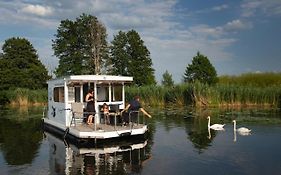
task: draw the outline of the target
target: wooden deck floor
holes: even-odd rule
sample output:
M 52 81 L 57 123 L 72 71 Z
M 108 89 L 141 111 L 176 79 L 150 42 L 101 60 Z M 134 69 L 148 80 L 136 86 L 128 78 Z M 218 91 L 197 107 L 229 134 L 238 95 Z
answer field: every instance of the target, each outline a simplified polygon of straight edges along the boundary
M 115 125 L 117 126 L 112 125 L 102 124 L 97 124 L 96 127 L 96 131 L 106 131 L 104 132 L 109 131 L 107 132 L 113 131 L 117 131 L 115 130 L 119 131 L 131 129 L 129 125 L 125 126 Z M 76 129 L 81 132 L 90 132 L 95 130 L 95 126 L 94 124 L 90 125 L 84 124 L 84 123 L 82 124 L 78 124 L 75 126 L 71 126 L 71 128 Z M 145 125 L 143 124 L 134 124 L 133 126 L 132 124 L 132 129 L 138 129 L 143 127 Z

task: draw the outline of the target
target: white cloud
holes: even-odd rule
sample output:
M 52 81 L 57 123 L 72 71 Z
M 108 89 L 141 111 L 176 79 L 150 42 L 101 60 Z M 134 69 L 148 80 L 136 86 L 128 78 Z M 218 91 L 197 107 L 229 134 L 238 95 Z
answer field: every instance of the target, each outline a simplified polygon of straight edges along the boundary
M 234 31 L 248 29 L 252 28 L 252 24 L 249 22 L 242 22 L 241 20 L 237 19 L 232 21 L 231 21 L 226 24 L 223 28 L 225 29 L 223 30 L 230 31 Z
M 281 15 L 281 1 L 279 0 L 258 0 L 248 1 L 244 0 L 244 1 L 241 5 L 243 11 L 242 14 L 243 17 L 252 17 L 257 15 L 258 14 L 264 14 L 268 16 L 277 15 Z
M 46 6 L 26 4 L 19 1 L 15 1 L 1 2 L 0 0 L 0 23 L 7 25 L 19 25 L 21 28 L 27 24 L 32 28 L 36 27 L 40 28 L 53 28 L 57 26 L 58 22 L 55 18 L 50 18 L 50 17 L 53 13 L 53 8 L 48 6 Z
M 222 38 L 224 39 L 219 39 L 211 41 L 211 44 L 218 45 L 216 46 L 221 46 L 225 47 L 230 45 L 236 42 L 238 40 L 234 38 Z
M 115 14 L 110 14 L 105 16 L 109 19 L 105 19 L 105 22 L 111 27 L 114 29 L 119 30 L 130 29 L 134 29 L 139 28 L 137 29 L 147 28 L 151 28 L 153 24 L 154 25 L 153 21 L 150 20 L 139 16 L 126 16 L 122 14 L 117 13 L 113 13 Z
M 24 6 L 20 11 L 24 12 L 25 13 L 34 14 L 40 16 L 47 16 L 52 14 L 53 13 L 53 9 L 50 7 L 46 6 L 46 7 L 40 5 L 36 5 L 28 4 Z
M 212 10 L 215 11 L 221 11 L 229 8 L 230 7 L 226 4 L 224 4 L 222 5 L 213 7 Z
M 203 14 L 216 12 L 220 12 L 229 8 L 230 7 L 226 4 L 222 4 L 222 5 L 212 7 L 204 9 L 201 9 L 194 12 L 192 13 L 199 14 Z
M 221 38 L 226 36 L 230 33 L 228 32 L 237 32 L 243 30 L 251 29 L 252 28 L 252 24 L 249 22 L 245 22 L 238 19 L 237 19 L 226 23 L 226 24 L 219 26 L 212 27 L 205 24 L 196 25 L 189 28 L 193 35 L 197 35 L 198 37 L 205 38 L 208 40 L 208 38 L 224 39 L 225 38 Z M 225 41 L 227 41 L 226 39 Z
M 224 32 L 222 28 L 220 27 L 211 27 L 205 24 L 200 24 L 202 25 L 198 25 L 190 27 L 190 31 L 194 34 L 195 34 L 199 37 L 207 38 L 210 37 L 218 37 L 222 36 Z

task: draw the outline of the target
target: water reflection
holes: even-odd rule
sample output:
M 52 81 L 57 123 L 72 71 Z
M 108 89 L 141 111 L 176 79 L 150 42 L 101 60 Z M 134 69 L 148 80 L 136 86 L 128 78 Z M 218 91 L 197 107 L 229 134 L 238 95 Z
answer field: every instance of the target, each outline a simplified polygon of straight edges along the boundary
M 210 111 L 206 109 L 183 108 L 177 109 L 168 109 L 170 108 L 162 110 L 164 109 L 158 110 L 163 112 L 159 112 L 155 111 L 158 115 L 153 118 L 156 120 L 162 123 L 167 132 L 169 132 L 173 129 L 178 128 L 183 128 L 185 131 L 187 136 L 187 140 L 191 141 L 192 144 L 199 154 L 201 153 L 210 146 L 212 141 L 216 135 L 216 132 L 212 130 L 208 132 L 208 123 L 207 116 L 210 115 Z M 156 124 L 152 123 L 154 124 L 152 125 L 158 125 Z
M 265 112 L 251 109 L 244 112 L 241 111 L 216 109 L 212 110 L 182 108 L 184 109 L 156 109 L 153 112 L 153 118 L 148 120 L 149 127 L 148 140 L 140 140 L 133 142 L 125 142 L 103 147 L 81 147 L 66 143 L 51 134 L 47 134 L 44 140 L 42 136 L 41 125 L 42 108 L 36 109 L 35 108 L 22 110 L 8 109 L 0 110 L 0 174 L 120 174 L 150 174 L 155 171 L 158 174 L 203 174 L 207 172 L 211 174 L 280 174 L 281 170 L 281 154 L 279 150 L 281 146 L 281 141 L 280 134 L 281 114 L 273 111 Z M 233 132 L 233 125 L 232 120 L 238 120 L 240 126 L 245 125 L 254 131 L 251 136 L 240 136 L 239 133 Z M 226 123 L 225 131 L 221 132 L 208 129 L 207 117 L 209 114 L 212 118 L 212 123 Z
M 71 144 L 64 141 L 45 131 L 46 138 L 48 141 L 50 149 L 49 152 L 50 158 L 49 162 L 50 168 L 50 174 L 120 174 L 141 173 L 143 167 L 143 163 L 151 157 L 149 149 L 147 146 L 147 140 L 142 140 L 138 141 L 130 142 L 119 144 L 112 144 L 108 147 L 104 145 L 103 147 L 80 147 L 76 145 Z
M 251 125 L 256 124 L 272 124 L 270 123 L 281 124 L 280 111 L 276 110 L 270 110 L 244 109 L 226 109 L 228 108 L 221 109 L 215 108 L 217 109 L 191 108 L 167 108 L 165 109 L 156 109 L 154 112 L 153 119 L 150 124 L 150 126 L 155 126 L 157 125 L 156 121 L 160 123 L 164 127 L 166 132 L 168 133 L 177 128 L 180 130 L 183 128 L 187 135 L 187 140 L 190 141 L 199 154 L 208 149 L 212 144 L 218 135 L 224 134 L 227 131 L 215 131 L 211 129 L 208 129 L 208 123 L 207 116 L 212 116 L 212 123 L 226 123 L 227 129 L 228 131 L 229 129 L 231 134 L 233 129 L 232 120 L 237 119 L 243 124 L 247 123 Z M 165 137 L 165 135 L 162 136 Z
M 236 131 L 233 130 L 233 134 L 234 138 L 233 141 L 236 142 L 237 140 Z
M 5 112 L 5 110 L 2 110 L 0 118 L 0 148 L 5 159 L 8 165 L 19 165 L 30 164 L 33 160 L 40 146 L 40 142 L 42 139 L 41 125 L 41 121 L 37 119 L 25 117 L 14 117 L 16 116 L 10 117 L 11 116 Z M 21 116 L 23 116 L 28 112 L 24 110 L 22 115 L 22 111 L 20 111 Z M 18 113 L 14 110 L 15 111 L 14 115 Z

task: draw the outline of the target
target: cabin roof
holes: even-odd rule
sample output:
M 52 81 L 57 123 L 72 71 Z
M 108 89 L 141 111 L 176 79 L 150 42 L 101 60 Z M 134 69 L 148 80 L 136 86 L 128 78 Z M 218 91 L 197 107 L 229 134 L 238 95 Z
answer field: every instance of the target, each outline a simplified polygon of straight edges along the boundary
M 58 82 L 66 82 L 64 81 L 71 82 L 102 82 L 106 83 L 109 82 L 131 82 L 133 81 L 133 77 L 126 76 L 122 76 L 106 75 L 71 75 L 73 76 L 68 76 L 55 79 L 47 81 L 49 83 L 53 81 Z

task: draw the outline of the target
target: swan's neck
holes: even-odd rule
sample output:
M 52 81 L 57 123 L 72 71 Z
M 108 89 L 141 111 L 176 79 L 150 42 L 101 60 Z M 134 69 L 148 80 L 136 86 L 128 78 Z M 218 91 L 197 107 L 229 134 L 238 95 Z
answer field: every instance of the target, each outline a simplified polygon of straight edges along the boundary
M 210 128 L 210 118 L 208 118 L 208 128 Z
M 234 131 L 236 131 L 236 121 L 234 121 Z
M 211 139 L 211 136 L 210 127 L 208 127 L 208 138 Z

